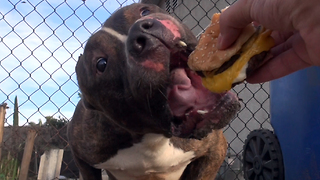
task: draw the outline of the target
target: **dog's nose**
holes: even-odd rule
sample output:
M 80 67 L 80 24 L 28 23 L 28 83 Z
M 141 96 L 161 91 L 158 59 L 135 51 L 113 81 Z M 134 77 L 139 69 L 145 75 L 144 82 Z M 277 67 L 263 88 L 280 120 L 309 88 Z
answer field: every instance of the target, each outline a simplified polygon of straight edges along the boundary
M 146 47 L 148 44 L 148 48 L 151 44 L 152 46 L 152 42 L 147 42 L 153 40 L 149 38 L 153 38 L 149 35 L 155 34 L 159 34 L 156 32 L 159 31 L 161 29 L 158 24 L 157 26 L 157 21 L 153 19 L 146 19 L 137 22 L 132 26 L 130 30 L 129 41 L 129 46 L 131 47 L 130 52 L 134 54 L 140 54 Z
M 141 34 L 137 36 L 137 38 L 133 41 L 132 46 L 132 47 L 138 54 L 142 52 L 146 45 L 147 37 L 142 33 L 151 33 L 149 32 L 153 30 L 152 29 L 154 24 L 154 20 L 150 19 L 146 20 L 144 20 L 140 22 L 137 22 L 138 31 L 142 32 Z
M 153 19 L 148 19 L 140 21 L 140 24 L 138 21 L 138 24 L 141 30 L 147 31 L 153 27 L 155 20 Z
M 163 20 L 160 20 L 151 18 L 149 19 L 145 19 L 137 21 L 134 25 L 130 28 L 127 42 L 127 47 L 130 54 L 137 57 L 138 56 L 145 52 L 148 52 L 154 50 L 159 44 L 163 44 L 166 46 L 171 46 L 171 42 L 173 41 L 174 35 L 169 27 L 161 21 Z M 166 21 L 167 22 L 170 20 Z

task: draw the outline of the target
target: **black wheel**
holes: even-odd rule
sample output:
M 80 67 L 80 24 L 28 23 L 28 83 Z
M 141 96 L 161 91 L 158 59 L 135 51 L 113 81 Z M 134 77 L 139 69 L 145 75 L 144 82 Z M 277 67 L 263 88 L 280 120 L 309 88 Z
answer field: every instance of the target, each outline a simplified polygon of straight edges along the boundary
M 280 146 L 278 140 L 276 136 L 272 131 L 265 129 L 253 130 L 249 135 L 248 135 L 244 145 L 243 152 L 243 162 L 244 178 L 247 180 L 284 180 L 284 171 L 283 160 Z

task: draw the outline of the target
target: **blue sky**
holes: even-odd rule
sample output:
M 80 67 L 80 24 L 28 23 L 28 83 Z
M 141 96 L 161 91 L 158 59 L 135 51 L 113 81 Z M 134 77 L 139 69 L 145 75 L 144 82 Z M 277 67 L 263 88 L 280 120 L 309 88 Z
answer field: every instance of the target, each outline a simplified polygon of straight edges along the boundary
M 79 54 L 83 52 L 83 48 L 89 36 L 102 26 L 100 25 L 116 10 L 121 6 L 128 5 L 139 0 L 87 0 L 85 3 L 80 0 L 69 0 L 65 1 L 61 0 L 2 0 L 0 8 L 0 103 L 5 102 L 8 104 L 9 108 L 6 115 L 7 119 L 6 126 L 12 125 L 13 102 L 16 95 L 19 101 L 20 125 L 25 125 L 27 121 L 38 123 L 39 119 L 44 120 L 44 116 L 59 116 L 71 119 L 76 104 L 79 100 L 78 95 L 78 88 L 74 68 Z

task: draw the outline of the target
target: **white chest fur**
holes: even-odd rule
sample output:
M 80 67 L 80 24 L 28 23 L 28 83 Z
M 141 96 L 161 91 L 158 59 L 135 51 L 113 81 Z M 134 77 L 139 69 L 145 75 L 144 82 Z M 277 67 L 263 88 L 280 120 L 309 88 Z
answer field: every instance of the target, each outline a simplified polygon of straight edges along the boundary
M 166 138 L 162 135 L 156 134 L 146 134 L 140 143 L 136 144 L 129 148 L 121 150 L 119 150 L 117 154 L 106 162 L 103 162 L 94 166 L 96 168 L 102 169 L 106 169 L 110 172 L 117 178 L 123 180 L 136 180 L 140 179 L 145 178 L 150 175 L 155 177 L 159 177 L 163 178 L 167 180 L 178 180 L 181 175 L 186 167 L 191 161 L 195 156 L 193 151 L 184 152 L 182 149 L 174 147 L 170 142 L 170 139 Z

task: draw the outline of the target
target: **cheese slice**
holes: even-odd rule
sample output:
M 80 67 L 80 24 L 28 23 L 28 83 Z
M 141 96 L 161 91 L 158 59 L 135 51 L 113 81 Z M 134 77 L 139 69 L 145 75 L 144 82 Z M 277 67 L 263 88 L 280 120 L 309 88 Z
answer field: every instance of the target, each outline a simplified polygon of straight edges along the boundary
M 260 34 L 254 39 L 252 41 L 245 45 L 243 49 L 241 49 L 242 52 L 240 58 L 229 68 L 223 72 L 216 75 L 214 71 L 206 71 L 202 73 L 206 76 L 202 78 L 202 82 L 204 86 L 211 91 L 217 93 L 222 93 L 227 91 L 231 89 L 233 83 L 242 81 L 247 77 L 243 74 L 251 57 L 258 54 L 262 53 L 263 51 L 267 51 L 274 46 L 274 39 L 270 36 L 271 32 L 270 30 L 266 30 Z M 237 77 L 240 75 L 244 77 L 240 81 Z

